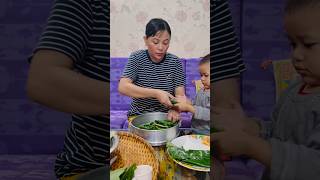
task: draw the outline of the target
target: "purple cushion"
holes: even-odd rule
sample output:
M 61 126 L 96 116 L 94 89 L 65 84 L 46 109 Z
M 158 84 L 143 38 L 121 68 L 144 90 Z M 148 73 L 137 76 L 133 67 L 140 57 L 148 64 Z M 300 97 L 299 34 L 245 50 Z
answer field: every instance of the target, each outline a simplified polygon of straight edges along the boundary
M 61 151 L 63 147 L 64 139 L 64 134 L 57 135 L 51 134 L 9 134 L 7 135 L 1 135 L 0 138 L 0 154 L 56 154 Z
M 122 129 L 123 126 L 127 120 L 127 111 L 115 110 L 110 110 L 110 128 L 113 129 Z
M 4 154 L 8 153 L 13 154 L 35 154 L 40 153 L 45 154 L 58 153 L 63 146 L 65 132 L 69 125 L 71 120 L 71 115 L 58 112 L 45 108 L 42 106 L 32 103 L 27 100 L 15 100 L 5 99 L 0 101 L 0 112 L 1 116 L 0 127 L 0 154 Z M 49 139 L 51 143 L 47 143 Z
M 0 155 L 0 179 L 11 180 L 21 179 L 26 180 L 45 180 L 43 179 L 49 180 L 56 179 L 54 172 L 54 164 L 56 157 L 56 155 Z
M 236 160 L 228 161 L 227 161 L 224 163 L 225 167 L 225 174 L 226 172 L 225 180 L 260 180 L 263 172 L 263 168 L 262 165 L 253 160 L 249 160 L 246 164 L 246 162 L 241 160 L 242 159 L 234 159 Z
M 128 58 L 111 58 L 110 65 L 110 110 L 129 110 L 129 106 L 131 102 L 131 98 L 126 96 L 120 95 L 120 93 L 118 91 L 118 84 L 119 80 L 127 62 Z
M 191 59 L 187 59 L 185 60 L 186 64 L 186 70 L 185 68 L 186 76 L 186 94 L 190 99 L 194 99 L 194 98 L 196 94 L 195 86 L 192 84 L 192 80 L 199 80 L 200 78 L 199 72 L 198 69 L 198 64 L 200 59 L 198 58 L 195 58 Z

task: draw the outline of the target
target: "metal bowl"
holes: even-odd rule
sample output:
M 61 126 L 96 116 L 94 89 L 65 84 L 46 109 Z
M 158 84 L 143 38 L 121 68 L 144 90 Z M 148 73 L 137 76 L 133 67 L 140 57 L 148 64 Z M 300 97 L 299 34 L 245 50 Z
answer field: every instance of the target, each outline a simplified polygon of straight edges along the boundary
M 168 119 L 167 117 L 168 113 L 158 112 L 153 112 L 151 113 L 146 113 L 142 115 L 140 115 L 133 119 L 129 126 L 129 131 L 143 138 L 147 141 L 153 146 L 159 146 L 164 145 L 169 141 L 170 141 L 178 136 L 179 134 L 180 121 L 174 126 L 170 128 L 166 129 L 158 130 L 150 130 L 142 129 L 137 126 L 139 126 L 146 123 L 152 122 L 156 120 L 164 120 Z

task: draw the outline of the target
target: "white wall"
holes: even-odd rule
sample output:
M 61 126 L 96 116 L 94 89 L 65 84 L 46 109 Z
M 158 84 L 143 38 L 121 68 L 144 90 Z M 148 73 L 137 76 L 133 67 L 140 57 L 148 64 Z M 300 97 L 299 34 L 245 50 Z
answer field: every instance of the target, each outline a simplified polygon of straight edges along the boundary
M 201 57 L 209 53 L 210 45 L 210 13 L 209 0 L 111 0 L 110 3 L 110 23 L 111 30 L 110 35 L 111 45 L 110 43 L 111 57 L 128 57 L 132 51 L 140 49 L 145 49 L 143 38 L 145 31 L 145 27 L 148 21 L 153 18 L 161 18 L 167 21 L 171 28 L 172 34 L 170 46 L 168 51 L 182 58 L 186 58 Z

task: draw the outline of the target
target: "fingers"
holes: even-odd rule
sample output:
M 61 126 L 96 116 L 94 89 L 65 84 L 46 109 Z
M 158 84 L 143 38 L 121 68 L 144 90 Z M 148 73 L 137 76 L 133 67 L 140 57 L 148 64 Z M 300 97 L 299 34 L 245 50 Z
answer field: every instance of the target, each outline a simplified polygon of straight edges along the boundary
M 172 110 L 171 109 L 168 113 L 168 119 L 174 121 L 175 122 L 179 120 L 180 118 L 180 113 L 176 111 Z
M 172 115 L 169 111 L 168 113 L 168 117 L 167 115 L 168 120 L 173 120 L 172 117 Z
M 175 98 L 172 94 L 168 93 L 167 94 L 170 99 L 174 99 Z

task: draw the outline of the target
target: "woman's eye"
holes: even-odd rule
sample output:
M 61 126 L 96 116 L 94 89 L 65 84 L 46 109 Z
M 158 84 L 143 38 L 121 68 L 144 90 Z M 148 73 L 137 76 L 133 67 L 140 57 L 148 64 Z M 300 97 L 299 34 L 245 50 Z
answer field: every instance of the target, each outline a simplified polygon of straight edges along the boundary
M 318 43 L 304 43 L 304 46 L 307 48 L 312 48 L 313 46 L 317 44 Z
M 290 42 L 291 47 L 294 48 L 296 47 L 296 43 L 292 42 Z

